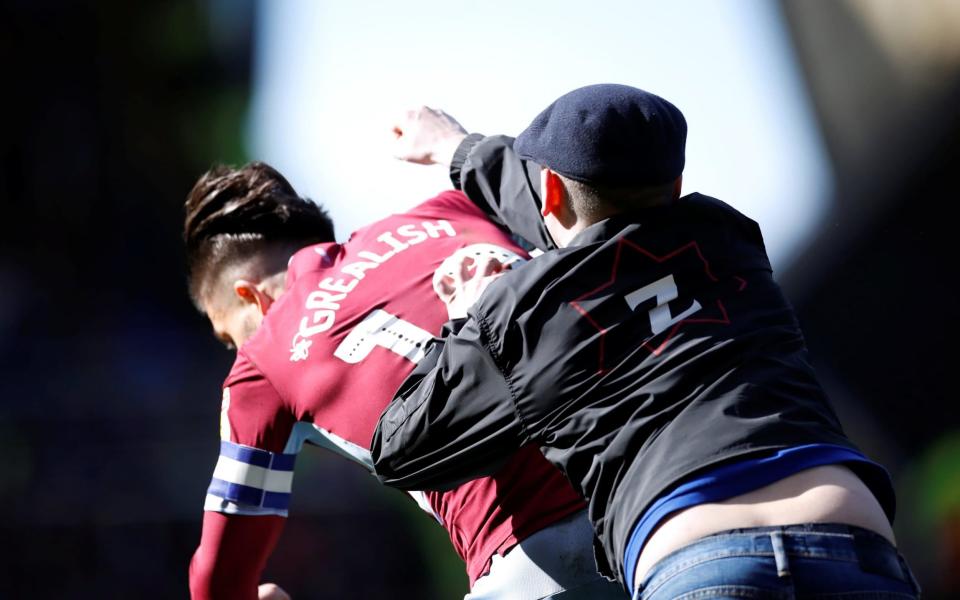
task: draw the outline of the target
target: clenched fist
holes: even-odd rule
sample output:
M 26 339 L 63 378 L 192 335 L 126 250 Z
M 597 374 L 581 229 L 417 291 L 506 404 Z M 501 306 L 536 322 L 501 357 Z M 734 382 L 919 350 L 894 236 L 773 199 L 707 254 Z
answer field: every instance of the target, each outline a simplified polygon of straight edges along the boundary
M 425 106 L 405 111 L 395 122 L 392 129 L 394 140 L 394 156 L 401 160 L 425 165 L 438 164 L 449 166 L 454 153 L 460 143 L 467 134 L 463 127 L 452 117 L 441 110 Z

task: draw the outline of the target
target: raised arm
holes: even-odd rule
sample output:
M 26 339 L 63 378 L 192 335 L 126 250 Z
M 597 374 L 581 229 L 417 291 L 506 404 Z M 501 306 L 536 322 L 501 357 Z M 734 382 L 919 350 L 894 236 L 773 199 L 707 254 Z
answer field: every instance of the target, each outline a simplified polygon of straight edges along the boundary
M 427 107 L 405 112 L 393 127 L 395 141 L 394 154 L 399 159 L 420 164 L 441 164 L 449 167 L 451 180 L 455 188 L 460 189 L 494 221 L 541 250 L 549 250 L 556 247 L 544 225 L 540 213 L 540 165 L 520 159 L 513 150 L 513 138 L 505 136 L 484 136 L 476 133 L 468 135 L 459 123 L 445 112 Z

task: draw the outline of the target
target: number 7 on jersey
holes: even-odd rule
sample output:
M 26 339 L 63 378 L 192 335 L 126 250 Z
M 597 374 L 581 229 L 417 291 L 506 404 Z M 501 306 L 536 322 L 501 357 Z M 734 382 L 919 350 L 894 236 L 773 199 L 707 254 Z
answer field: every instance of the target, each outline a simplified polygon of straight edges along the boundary
M 425 330 L 382 309 L 376 309 L 355 326 L 334 351 L 334 356 L 350 364 L 356 364 L 363 360 L 378 346 L 385 348 L 415 363 L 419 362 L 425 356 L 426 348 L 433 335 Z

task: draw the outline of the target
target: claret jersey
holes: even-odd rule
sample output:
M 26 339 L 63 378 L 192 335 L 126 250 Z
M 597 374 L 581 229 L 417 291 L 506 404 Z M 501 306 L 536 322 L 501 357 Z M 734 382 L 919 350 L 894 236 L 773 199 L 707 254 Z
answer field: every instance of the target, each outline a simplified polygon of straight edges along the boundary
M 237 359 L 223 387 L 220 454 L 206 498 L 205 510 L 231 514 L 285 516 L 291 495 L 295 459 L 305 444 L 324 447 L 372 470 L 370 446 L 378 418 L 398 388 L 425 353 L 427 345 L 447 319 L 446 309 L 434 290 L 434 277 L 459 254 L 492 254 L 507 263 L 521 261 L 527 256 L 463 194 L 450 190 L 402 214 L 396 214 L 355 232 L 345 244 L 327 243 L 304 248 L 290 259 L 285 292 L 270 308 L 256 334 L 238 350 Z M 449 492 L 413 492 L 414 498 L 448 530 L 455 549 L 465 561 L 471 584 L 487 570 L 493 554 L 503 553 L 525 537 L 584 508 L 583 501 L 557 469 L 552 467 L 533 446 L 522 449 L 495 476 L 473 480 Z

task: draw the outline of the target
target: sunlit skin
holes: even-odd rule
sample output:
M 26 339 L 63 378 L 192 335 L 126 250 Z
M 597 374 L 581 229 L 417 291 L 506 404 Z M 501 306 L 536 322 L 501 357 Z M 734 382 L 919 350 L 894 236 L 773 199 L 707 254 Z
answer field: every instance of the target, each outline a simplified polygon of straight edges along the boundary
M 253 275 L 254 269 L 232 268 L 229 276 L 222 276 L 208 288 L 200 299 L 201 307 L 211 323 L 214 335 L 230 349 L 235 350 L 241 346 L 257 331 L 271 305 L 284 293 L 286 274 L 284 270 L 259 279 Z

